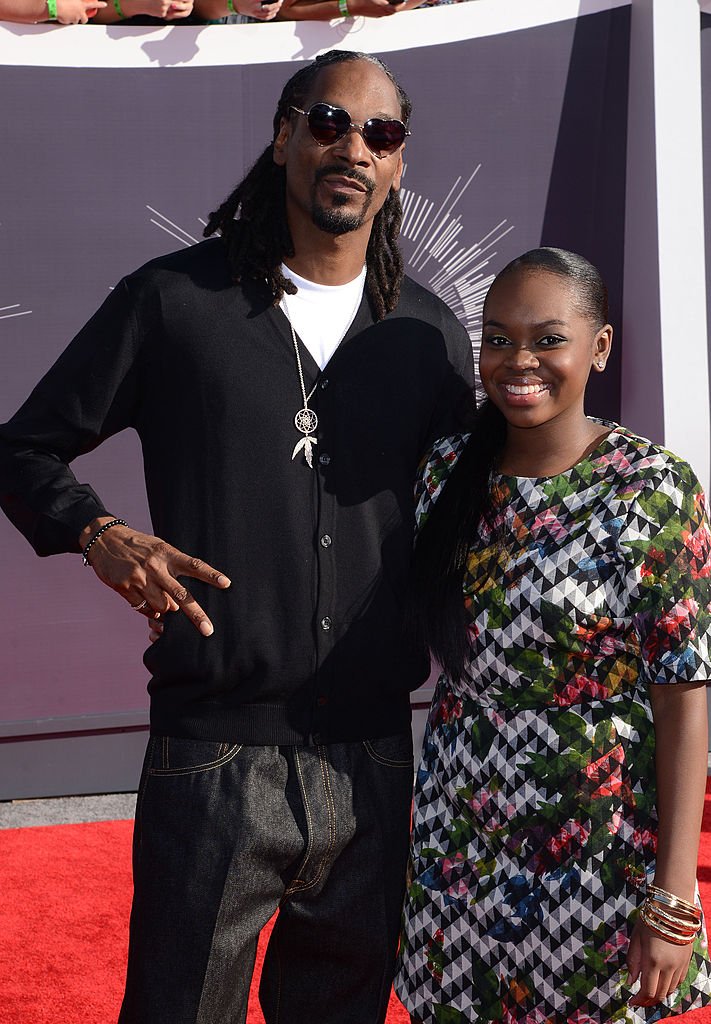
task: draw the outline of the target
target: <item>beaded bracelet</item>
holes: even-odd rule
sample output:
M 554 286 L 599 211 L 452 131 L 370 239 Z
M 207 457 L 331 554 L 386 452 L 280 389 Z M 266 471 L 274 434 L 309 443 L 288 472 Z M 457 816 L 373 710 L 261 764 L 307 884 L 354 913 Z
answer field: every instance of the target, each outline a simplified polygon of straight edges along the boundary
M 121 519 L 113 519 L 99 528 L 91 538 L 83 550 L 82 555 L 84 566 L 90 566 L 90 563 L 88 559 L 88 554 L 91 548 L 103 533 L 112 527 L 119 525 L 128 527 L 128 523 Z
M 48 20 L 54 21 L 57 20 L 57 0 L 46 0 L 47 4 L 48 16 Z

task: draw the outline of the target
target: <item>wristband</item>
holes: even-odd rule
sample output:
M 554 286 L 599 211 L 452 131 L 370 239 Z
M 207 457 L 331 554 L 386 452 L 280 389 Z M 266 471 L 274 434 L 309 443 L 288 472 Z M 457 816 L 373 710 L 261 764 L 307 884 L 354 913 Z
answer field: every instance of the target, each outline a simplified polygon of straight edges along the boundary
M 91 538 L 83 550 L 82 557 L 84 566 L 91 566 L 87 556 L 91 548 L 103 533 L 114 526 L 120 525 L 128 527 L 128 523 L 121 519 L 113 519 L 99 528 Z M 119 0 L 114 0 L 115 5 Z
M 347 0 L 338 0 L 338 7 L 339 11 L 342 16 L 347 18 L 352 16 L 349 11 L 348 6 Z
M 234 6 L 233 0 L 227 0 L 227 10 L 230 15 L 237 15 L 238 13 Z
M 48 20 L 55 21 L 57 20 L 57 0 L 46 0 L 47 4 L 48 16 Z
M 120 0 L 113 0 L 113 4 L 115 11 L 118 16 L 120 20 L 125 20 L 126 16 L 123 11 L 121 5 Z

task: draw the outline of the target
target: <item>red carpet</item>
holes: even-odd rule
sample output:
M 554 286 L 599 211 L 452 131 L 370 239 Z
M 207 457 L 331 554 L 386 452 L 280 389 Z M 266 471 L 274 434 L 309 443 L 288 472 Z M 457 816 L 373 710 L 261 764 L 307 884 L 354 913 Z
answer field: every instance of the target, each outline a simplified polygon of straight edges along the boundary
M 0 831 L 0 1024 L 115 1024 L 121 996 L 124 970 L 131 885 L 130 870 L 131 822 L 121 821 Z M 711 920 L 711 795 L 707 796 L 700 852 L 699 880 L 703 899 Z M 386 1024 L 408 1024 L 409 1017 L 393 995 Z M 690 1024 L 711 1024 L 711 1010 L 702 1010 L 675 1019 Z M 255 996 L 257 977 L 247 1024 L 264 1024 Z
M 115 1024 L 122 994 L 131 892 L 130 850 L 132 827 L 130 820 L 85 824 L 0 830 L 0 1024 Z M 265 1024 L 256 997 L 259 970 L 269 926 L 262 935 L 247 1024 Z M 386 1024 L 409 1024 L 409 1016 L 393 995 Z

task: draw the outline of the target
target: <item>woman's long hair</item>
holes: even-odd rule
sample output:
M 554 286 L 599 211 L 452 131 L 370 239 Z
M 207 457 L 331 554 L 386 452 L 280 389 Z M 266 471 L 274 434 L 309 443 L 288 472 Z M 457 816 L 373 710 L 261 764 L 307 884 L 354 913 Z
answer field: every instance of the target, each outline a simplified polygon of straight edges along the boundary
M 487 398 L 476 412 L 470 437 L 418 536 L 415 551 L 411 597 L 408 618 L 414 642 L 430 649 L 452 680 L 458 681 L 463 675 L 469 651 L 463 584 L 468 552 L 476 543 L 482 523 L 491 523 L 491 478 L 503 451 L 506 439 L 506 421 L 504 415 Z M 539 248 L 525 253 L 507 265 L 497 276 L 491 288 L 504 277 L 518 271 L 551 273 L 566 279 L 574 286 L 576 305 L 581 314 L 594 321 L 598 329 L 608 322 L 607 290 L 597 269 L 582 256 L 555 248 Z
M 295 253 L 287 221 L 285 193 L 286 178 L 284 168 L 274 163 L 272 140 L 245 177 L 217 210 L 210 214 L 204 233 L 205 238 L 219 231 L 227 246 L 232 276 L 237 283 L 244 279 L 265 280 L 273 296 L 273 305 L 278 305 L 285 292 L 292 295 L 296 290 L 295 284 L 281 274 L 280 265 Z M 403 262 L 397 242 L 402 220 L 402 209 L 397 191 L 391 188 L 384 204 L 374 219 L 366 255 L 366 287 L 378 321 L 397 306 L 404 273 Z M 402 121 L 407 125 L 411 111 L 411 101 L 387 67 L 373 55 L 349 51 L 332 50 L 318 57 L 315 61 L 298 71 L 285 85 L 273 119 L 273 140 L 277 136 L 283 119 L 292 116 L 290 108 L 303 106 L 319 73 L 332 65 L 355 60 L 366 61 L 378 67 L 393 83 L 399 99 Z

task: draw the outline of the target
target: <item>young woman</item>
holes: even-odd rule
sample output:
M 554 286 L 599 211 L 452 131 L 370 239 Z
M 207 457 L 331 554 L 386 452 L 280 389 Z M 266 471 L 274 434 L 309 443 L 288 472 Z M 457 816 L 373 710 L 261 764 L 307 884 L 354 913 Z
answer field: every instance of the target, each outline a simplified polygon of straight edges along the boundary
M 597 270 L 579 256 L 553 248 L 529 251 L 499 273 L 486 299 L 479 373 L 487 396 L 471 434 L 438 441 L 424 468 L 419 496 L 414 619 L 416 630 L 443 667 L 431 709 L 415 797 L 413 860 L 396 990 L 416 1023 L 447 1024 L 488 1021 L 565 1024 L 612 1021 L 649 1022 L 711 1002 L 711 974 L 695 878 L 707 759 L 705 683 L 711 679 L 711 552 L 704 497 L 688 464 L 623 427 L 584 415 L 584 394 L 589 372 L 604 372 L 612 340 L 605 289 Z

